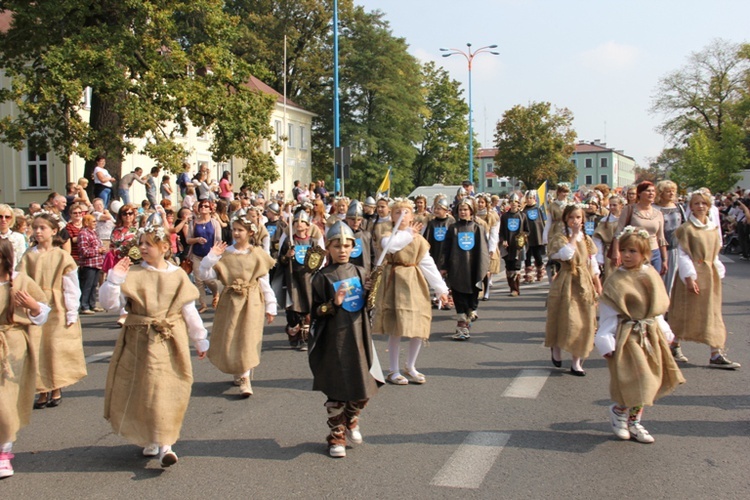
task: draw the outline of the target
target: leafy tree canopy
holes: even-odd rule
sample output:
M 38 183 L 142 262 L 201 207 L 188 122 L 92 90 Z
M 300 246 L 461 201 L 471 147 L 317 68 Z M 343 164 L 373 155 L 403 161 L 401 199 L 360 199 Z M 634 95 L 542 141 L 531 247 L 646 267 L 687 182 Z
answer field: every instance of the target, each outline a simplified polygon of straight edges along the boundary
M 527 186 L 534 188 L 547 179 L 555 183 L 575 180 L 576 171 L 569 160 L 575 148 L 576 132 L 572 129 L 573 113 L 566 108 L 552 110 L 552 105 L 548 102 L 533 102 L 527 106 L 517 105 L 505 112 L 502 119 L 497 124 L 495 135 L 495 146 L 499 149 L 495 158 L 497 175 L 517 178 Z
M 273 158 L 260 152 L 261 144 L 272 132 L 269 122 L 274 99 L 245 88 L 253 67 L 233 55 L 230 48 L 238 36 L 238 18 L 225 14 L 223 0 L 86 0 L 52 2 L 30 2 L 23 0 L 2 0 L 0 9 L 14 12 L 10 30 L 0 35 L 0 65 L 12 80 L 12 87 L 0 90 L 0 101 L 13 101 L 20 113 L 0 119 L 0 140 L 20 149 L 27 140 L 32 148 L 41 151 L 53 150 L 65 159 L 76 153 L 85 159 L 104 152 L 111 163 L 120 163 L 124 154 L 135 151 L 136 147 L 131 138 L 148 138 L 144 152 L 168 169 L 176 171 L 187 154 L 180 140 L 190 124 L 213 136 L 212 153 L 215 161 L 225 161 L 234 155 L 248 160 L 243 176 L 253 184 L 278 177 Z M 82 108 L 82 93 L 89 86 L 93 94 L 89 119 Z

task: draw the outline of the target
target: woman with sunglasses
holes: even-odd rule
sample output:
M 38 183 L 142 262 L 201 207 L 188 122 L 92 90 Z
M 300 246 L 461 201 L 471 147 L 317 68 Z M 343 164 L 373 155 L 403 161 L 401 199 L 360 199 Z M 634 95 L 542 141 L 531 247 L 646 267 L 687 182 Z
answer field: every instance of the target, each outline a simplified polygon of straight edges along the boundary
M 12 208 L 6 204 L 0 204 L 0 239 L 6 239 L 10 241 L 13 247 L 14 261 L 13 266 L 16 267 L 20 261 L 28 245 L 22 234 L 13 231 L 12 229 L 15 225 L 16 219 Z
M 190 246 L 189 257 L 192 261 L 194 270 L 198 269 L 203 259 L 211 250 L 213 246 L 222 241 L 221 225 L 218 219 L 213 213 L 212 203 L 207 200 L 201 200 L 198 204 L 198 213 L 185 230 L 186 241 Z M 218 281 L 214 280 L 201 280 L 194 272 L 195 284 L 199 291 L 199 299 L 198 312 L 203 314 L 207 309 L 207 299 L 205 287 L 209 287 L 213 295 L 212 305 L 215 309 L 219 297 L 218 290 Z
M 71 246 L 71 255 L 76 263 L 79 263 L 78 238 L 80 232 L 83 228 L 83 217 L 87 212 L 87 207 L 82 203 L 74 203 L 70 208 L 69 214 L 70 216 L 70 220 L 67 225 L 66 228 L 70 236 Z
M 137 234 L 136 215 L 136 206 L 132 204 L 127 204 L 122 206 L 118 212 L 110 240 L 110 250 L 105 256 L 104 262 L 102 268 L 103 275 L 106 276 L 109 270 L 113 268 L 127 253 L 130 247 L 130 243 Z M 121 326 L 123 325 L 127 314 L 123 308 L 120 312 L 120 317 L 117 323 Z

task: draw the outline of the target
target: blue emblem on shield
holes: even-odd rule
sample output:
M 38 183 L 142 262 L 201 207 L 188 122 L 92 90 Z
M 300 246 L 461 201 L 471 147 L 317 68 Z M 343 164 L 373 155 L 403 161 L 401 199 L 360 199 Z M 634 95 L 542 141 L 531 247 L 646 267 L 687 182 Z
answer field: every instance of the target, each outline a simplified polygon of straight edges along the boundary
M 433 235 L 435 240 L 439 242 L 440 242 L 444 241 L 447 233 L 447 226 L 442 226 L 444 227 L 434 227 L 434 230 Z
M 358 276 L 333 283 L 334 290 L 337 292 L 342 286 L 347 292 L 341 307 L 345 310 L 351 312 L 358 312 L 364 307 L 364 289 Z
M 475 242 L 475 234 L 472 232 L 459 232 L 458 235 L 458 244 L 459 248 L 463 250 L 468 251 L 474 248 Z
M 533 208 L 535 209 L 529 209 L 527 212 L 527 216 L 529 220 L 534 221 L 538 219 L 539 215 L 538 208 Z
M 294 249 L 295 253 L 295 259 L 299 265 L 304 265 L 306 255 L 307 251 L 310 247 L 310 245 L 295 245 Z
M 266 228 L 271 238 L 273 238 L 274 237 L 277 230 L 277 225 L 269 225 L 271 226 L 266 226 Z
M 363 252 L 363 250 L 361 238 L 355 238 L 355 243 L 350 255 L 350 258 L 357 258 L 361 256 Z
M 594 234 L 595 228 L 595 222 L 593 221 L 586 221 L 584 226 L 585 232 L 586 235 L 591 236 Z
M 514 232 L 519 230 L 520 226 L 521 220 L 520 218 L 510 218 L 508 219 L 507 220 L 507 227 L 510 232 Z

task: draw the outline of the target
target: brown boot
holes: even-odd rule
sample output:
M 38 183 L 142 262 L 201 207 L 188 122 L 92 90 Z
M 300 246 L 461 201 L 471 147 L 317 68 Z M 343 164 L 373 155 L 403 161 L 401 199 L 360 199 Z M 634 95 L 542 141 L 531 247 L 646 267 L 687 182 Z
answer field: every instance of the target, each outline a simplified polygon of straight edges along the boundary
M 546 277 L 546 273 L 545 268 L 544 266 L 537 266 L 537 270 L 536 268 L 537 274 L 537 280 L 538 282 L 542 282 Z
M 514 286 L 512 294 L 512 296 L 516 297 L 520 295 L 520 283 L 521 277 L 520 273 L 516 273 L 514 277 Z
M 368 400 L 355 401 L 348 401 L 345 405 L 344 411 L 346 418 L 346 436 L 353 444 L 361 444 L 363 440 L 360 430 L 359 423 L 359 419 L 362 409 L 364 409 L 368 402 Z
M 531 266 L 526 266 L 525 269 L 524 279 L 524 283 L 533 283 L 534 281 L 533 271 L 533 267 Z
M 327 401 L 325 405 L 328 415 L 328 419 L 327 423 L 330 430 L 327 440 L 328 445 L 329 455 L 336 458 L 346 457 L 346 426 L 345 403 L 337 401 Z
M 292 348 L 298 348 L 301 339 L 301 335 L 300 333 L 301 329 L 300 325 L 292 326 L 287 325 L 286 330 L 288 337 L 289 343 Z

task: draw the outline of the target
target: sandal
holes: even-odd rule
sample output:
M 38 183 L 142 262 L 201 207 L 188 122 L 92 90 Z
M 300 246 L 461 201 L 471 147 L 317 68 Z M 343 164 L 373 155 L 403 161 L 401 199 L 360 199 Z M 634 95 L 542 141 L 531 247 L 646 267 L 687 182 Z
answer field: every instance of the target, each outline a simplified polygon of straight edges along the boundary
M 201 304 L 199 308 L 198 309 L 198 313 L 201 314 L 207 311 L 208 308 L 206 304 Z
M 426 380 L 425 376 L 421 373 L 415 370 L 412 372 L 408 371 L 410 370 L 406 370 L 407 378 L 408 376 L 409 381 L 414 383 L 417 384 L 423 384 L 427 381 Z
M 409 382 L 403 375 L 392 372 L 386 377 L 386 382 L 395 385 L 408 385 Z

